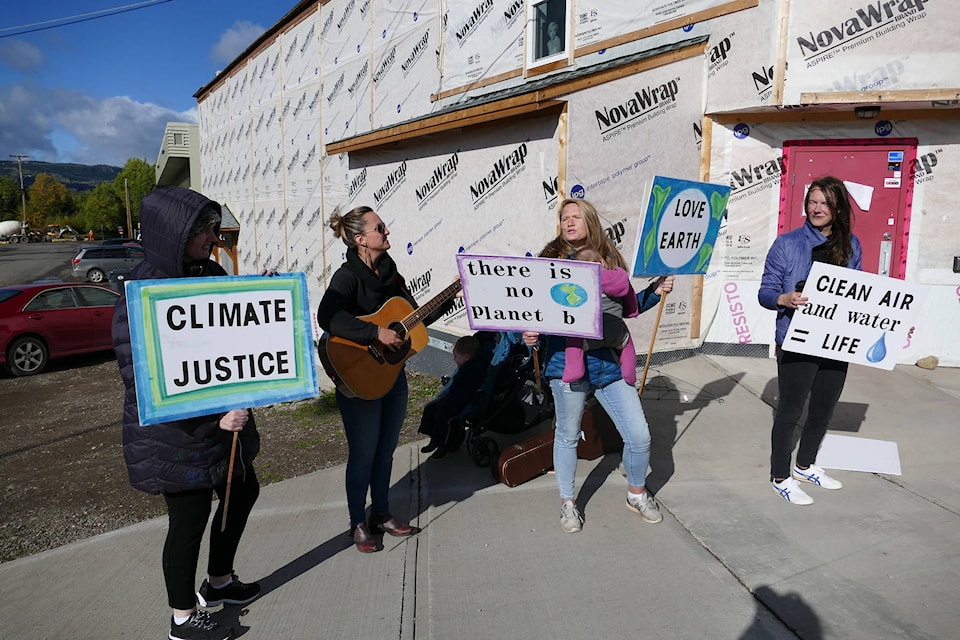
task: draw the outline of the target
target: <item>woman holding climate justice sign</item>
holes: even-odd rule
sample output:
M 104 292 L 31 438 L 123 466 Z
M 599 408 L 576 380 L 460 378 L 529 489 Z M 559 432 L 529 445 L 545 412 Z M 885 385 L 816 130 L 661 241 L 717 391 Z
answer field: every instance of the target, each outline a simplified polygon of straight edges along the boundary
M 123 415 L 123 450 L 132 487 L 164 497 L 168 512 L 168 529 L 162 556 L 162 563 L 168 601 L 173 610 L 169 638 L 219 640 L 233 637 L 233 630 L 216 622 L 204 611 L 198 611 L 197 603 L 210 608 L 223 604 L 248 604 L 260 594 L 260 585 L 241 583 L 233 572 L 234 558 L 248 517 L 259 494 L 259 484 L 251 462 L 259 451 L 259 437 L 251 410 L 246 409 L 146 426 L 140 424 L 126 298 L 123 289 L 115 308 L 112 330 L 114 348 L 125 388 Z M 195 191 L 180 187 L 162 187 L 147 194 L 141 204 L 141 223 L 144 257 L 127 278 L 133 280 L 227 275 L 222 267 L 208 258 L 218 237 L 221 206 Z M 210 547 L 206 578 L 196 593 L 194 587 L 202 537 L 208 520 L 214 491 L 220 500 L 210 531 Z M 226 526 L 222 527 L 229 460 L 234 432 L 239 432 L 238 454 L 232 481 Z
M 359 206 L 342 215 L 334 212 L 328 224 L 347 247 L 346 260 L 333 275 L 319 305 L 317 315 L 318 324 L 330 335 L 348 340 L 359 346 L 358 358 L 366 358 L 367 351 L 372 350 L 389 362 L 391 353 L 404 348 L 406 338 L 390 328 L 358 316 L 374 316 L 391 298 L 400 297 L 416 308 L 416 304 L 388 251 L 390 247 L 389 230 L 378 214 L 371 207 Z M 355 397 L 338 381 L 336 395 L 337 404 L 342 416 L 349 449 L 346 470 L 346 487 L 351 535 L 358 551 L 366 553 L 379 551 L 381 547 L 374 533 L 379 532 L 401 537 L 416 534 L 420 529 L 401 522 L 390 513 L 388 496 L 393 456 L 406 413 L 408 389 L 405 371 L 400 367 L 397 377 L 385 394 L 375 399 Z M 441 305 L 423 320 L 428 325 L 448 311 L 453 300 Z M 383 368 L 371 358 L 367 376 L 378 376 Z M 366 518 L 366 497 L 369 488 L 371 499 L 371 516 Z
M 549 381 L 554 400 L 556 416 L 556 428 L 553 453 L 555 470 L 561 498 L 561 529 L 571 533 L 581 531 L 583 519 L 575 503 L 575 477 L 581 418 L 588 395 L 593 392 L 616 426 L 624 441 L 623 462 L 628 481 L 627 508 L 639 514 L 646 523 L 658 523 L 663 519 L 655 500 L 645 490 L 645 481 L 650 455 L 650 433 L 636 389 L 623 379 L 619 352 L 609 346 L 584 352 L 585 373 L 580 379 L 569 383 L 563 381 L 566 357 L 566 338 L 559 336 L 545 336 L 544 375 Z M 540 257 L 571 259 L 582 249 L 591 248 L 601 256 L 603 268 L 627 268 L 623 257 L 604 232 L 596 209 L 586 200 L 567 198 L 559 204 L 559 234 L 540 253 Z M 674 278 L 670 276 L 658 280 L 636 295 L 640 312 L 647 310 L 659 302 L 660 296 L 672 290 Z M 537 345 L 541 338 L 536 332 L 524 332 L 523 342 L 530 346 Z
M 814 463 L 845 382 L 848 363 L 815 356 L 783 351 L 782 345 L 794 311 L 809 300 L 800 293 L 814 261 L 861 270 L 861 247 L 858 238 L 852 234 L 852 213 L 846 188 L 839 179 L 829 176 L 813 181 L 804 199 L 806 220 L 803 226 L 779 236 L 768 251 L 758 296 L 759 303 L 766 308 L 777 311 L 776 330 L 779 400 L 772 429 L 771 480 L 773 491 L 793 505 L 811 505 L 814 501 L 800 486 L 798 480 L 828 489 L 840 489 L 843 484 L 828 475 Z M 790 469 L 794 432 L 809 396 L 808 417 L 803 428 L 795 465 Z

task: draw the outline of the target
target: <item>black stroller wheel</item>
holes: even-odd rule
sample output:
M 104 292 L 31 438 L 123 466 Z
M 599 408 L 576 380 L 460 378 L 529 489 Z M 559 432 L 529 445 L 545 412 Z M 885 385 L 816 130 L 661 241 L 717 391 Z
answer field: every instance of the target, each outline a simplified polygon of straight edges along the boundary
M 471 457 L 475 464 L 482 467 L 489 466 L 497 457 L 499 453 L 499 446 L 492 438 L 484 437 L 479 437 L 471 440 L 470 453 Z

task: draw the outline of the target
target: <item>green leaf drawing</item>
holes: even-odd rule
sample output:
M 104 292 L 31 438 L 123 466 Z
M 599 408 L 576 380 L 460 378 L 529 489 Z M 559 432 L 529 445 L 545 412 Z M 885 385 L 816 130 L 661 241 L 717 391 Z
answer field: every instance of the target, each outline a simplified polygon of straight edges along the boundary
M 703 244 L 699 252 L 699 258 L 696 270 L 697 272 L 704 271 L 710 259 L 713 250 L 713 246 L 709 244 Z
M 662 187 L 659 185 L 654 184 L 653 187 L 654 205 L 653 210 L 653 220 L 656 225 L 669 195 L 671 191 L 671 187 Z
M 711 208 L 712 218 L 718 220 L 721 218 L 726 207 L 727 202 L 729 198 L 729 191 L 724 195 L 718 192 L 711 193 Z
M 653 254 L 656 248 L 656 228 L 649 231 L 644 238 L 643 241 L 644 269 L 648 265 L 649 261 Z

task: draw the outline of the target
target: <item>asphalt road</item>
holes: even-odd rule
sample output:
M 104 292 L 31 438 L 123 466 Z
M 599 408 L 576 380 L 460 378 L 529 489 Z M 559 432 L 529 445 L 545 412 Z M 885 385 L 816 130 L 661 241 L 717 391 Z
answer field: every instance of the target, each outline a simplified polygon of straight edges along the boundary
M 0 244 L 0 285 L 25 284 L 41 281 L 75 281 L 70 271 L 71 260 L 80 247 L 90 243 L 71 241 L 31 243 L 23 244 Z

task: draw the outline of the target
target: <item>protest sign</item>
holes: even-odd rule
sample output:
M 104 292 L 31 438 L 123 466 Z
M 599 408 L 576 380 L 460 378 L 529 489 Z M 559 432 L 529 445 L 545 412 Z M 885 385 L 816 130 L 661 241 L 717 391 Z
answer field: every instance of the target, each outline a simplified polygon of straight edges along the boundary
M 705 274 L 714 248 L 730 192 L 727 186 L 656 176 L 653 180 L 642 227 L 633 256 L 633 277 L 665 275 Z
M 598 263 L 530 257 L 513 257 L 459 254 L 457 258 L 469 326 L 474 330 L 511 331 L 534 331 L 548 334 L 602 339 L 601 267 Z
M 808 302 L 795 310 L 782 347 L 785 350 L 890 370 L 898 361 L 898 353 L 907 344 L 914 329 L 915 318 L 921 301 L 922 288 L 917 284 L 837 266 L 815 262 L 808 276 L 802 291 Z
M 184 278 L 128 281 L 126 292 L 140 423 L 146 425 L 314 396 L 318 391 L 309 306 L 304 273 L 264 276 Z

